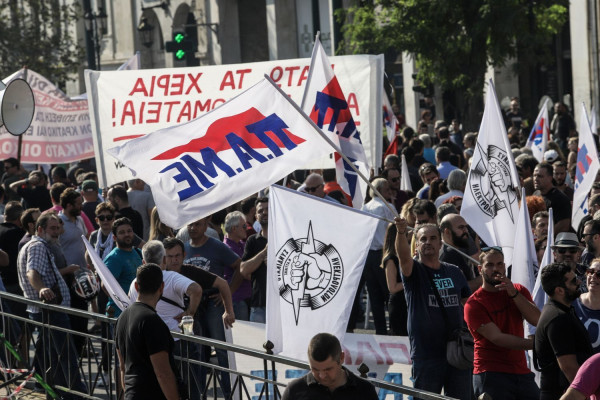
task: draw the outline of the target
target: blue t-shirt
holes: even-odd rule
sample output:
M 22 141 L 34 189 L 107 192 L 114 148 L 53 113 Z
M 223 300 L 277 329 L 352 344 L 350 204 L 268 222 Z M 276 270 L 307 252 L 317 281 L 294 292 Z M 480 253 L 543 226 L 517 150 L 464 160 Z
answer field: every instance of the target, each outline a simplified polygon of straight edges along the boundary
M 446 359 L 446 332 L 451 331 L 464 324 L 462 298 L 467 298 L 471 293 L 466 280 L 459 268 L 453 265 L 442 262 L 439 271 L 429 268 L 414 259 L 413 269 L 411 276 L 407 277 L 402 274 L 405 295 L 408 307 L 408 330 L 411 347 L 411 359 Z M 439 306 L 428 276 L 428 271 L 432 276 L 444 304 L 450 327 L 446 329 L 443 313 Z
M 572 303 L 576 314 L 583 324 L 588 332 L 590 337 L 590 340 L 594 353 L 600 353 L 600 310 L 594 310 L 589 308 L 582 304 L 580 299 L 578 299 Z
M 208 237 L 208 239 L 202 246 L 196 247 L 191 245 L 189 241 L 185 243 L 185 255 L 184 264 L 191 264 L 210 272 L 224 279 L 225 266 L 230 266 L 238 260 L 239 256 L 232 251 L 229 247 L 222 242 L 211 237 Z
M 139 251 L 135 248 L 130 251 L 121 250 L 116 246 L 104 259 L 104 263 L 113 275 L 125 293 L 127 294 L 132 281 L 136 278 L 137 269 L 142 263 L 142 258 Z M 115 311 L 114 317 L 118 317 L 122 312 L 110 297 L 107 304 L 107 308 L 111 306 Z

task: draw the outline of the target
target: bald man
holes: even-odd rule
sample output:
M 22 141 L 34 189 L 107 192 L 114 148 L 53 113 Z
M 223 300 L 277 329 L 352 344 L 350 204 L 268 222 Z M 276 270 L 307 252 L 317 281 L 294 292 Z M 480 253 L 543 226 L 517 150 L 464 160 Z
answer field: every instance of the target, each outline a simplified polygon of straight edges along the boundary
M 469 236 L 468 225 L 462 216 L 456 214 L 448 214 L 440 221 L 440 228 L 442 235 L 443 246 L 440 252 L 440 260 L 457 266 L 464 273 L 472 293 L 482 285 L 482 279 L 480 275 L 475 273 L 474 269 L 470 264 L 467 258 L 459 253 L 456 248 L 467 255 L 469 244 Z
M 339 202 L 333 198 L 327 195 L 324 190 L 324 180 L 322 176 L 316 173 L 310 173 L 305 180 L 303 185 L 298 189 L 304 192 L 317 197 L 323 199 L 334 202 L 339 204 Z

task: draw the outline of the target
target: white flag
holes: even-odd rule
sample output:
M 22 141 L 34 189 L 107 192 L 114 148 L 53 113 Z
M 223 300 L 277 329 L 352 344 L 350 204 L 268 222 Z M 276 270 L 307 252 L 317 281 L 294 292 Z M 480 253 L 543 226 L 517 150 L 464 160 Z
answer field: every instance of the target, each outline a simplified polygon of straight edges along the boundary
M 574 184 L 574 191 L 572 211 L 572 227 L 576 232 L 580 222 L 584 216 L 588 214 L 588 200 L 591 189 L 600 168 L 598 154 L 584 104 L 582 102 L 582 109 L 580 123 L 578 148 L 576 170 L 576 176 Z
M 505 264 L 510 265 L 512 258 L 515 231 L 519 209 L 518 202 L 518 194 L 520 190 L 520 183 L 499 105 L 492 82 L 490 80 L 486 97 L 485 108 L 471 167 L 469 174 L 460 214 L 488 246 L 502 246 L 505 257 Z
M 103 283 L 104 287 L 115 304 L 123 311 L 129 306 L 130 302 L 129 296 L 125 293 L 116 279 L 104 263 L 94 248 L 89 242 L 86 237 L 82 235 L 81 237 L 85 245 L 86 249 L 99 276 Z
M 550 137 L 549 121 L 548 116 L 548 99 L 546 99 L 537 117 L 534 125 L 527 142 L 525 146 L 532 150 L 533 156 L 540 162 L 544 161 L 543 155 L 547 148 L 548 141 Z
M 312 159 L 322 157 L 330 152 L 331 148 L 317 128 L 299 108 L 269 80 L 264 79 L 251 88 L 214 110 L 192 121 L 157 131 L 107 151 L 132 170 L 133 174 L 143 180 L 150 186 L 162 221 L 170 227 L 179 228 L 233 204 L 277 181 Z
M 314 46 L 309 73 L 302 102 L 302 108 L 319 127 L 364 176 L 369 176 L 369 166 L 360 135 L 350 111 L 348 104 L 327 56 L 317 36 Z M 353 208 L 359 209 L 362 207 L 368 186 L 339 154 L 335 154 L 336 164 L 336 178 L 342 189 L 352 197 Z
M 288 189 L 272 186 L 269 196 L 269 228 L 267 299 L 267 338 L 275 344 L 274 352 L 307 361 L 306 349 L 311 338 L 319 332 L 329 332 L 342 341 L 369 247 L 379 220 L 371 215 Z
M 400 190 L 406 191 L 408 192 L 412 192 L 412 186 L 408 169 L 404 154 L 402 154 L 401 157 L 401 175 Z
M 554 231 L 553 210 L 551 207 L 549 210 L 547 242 L 545 251 L 536 278 L 534 288 L 532 293 L 532 297 L 536 306 L 541 310 L 547 301 L 548 297 L 541 285 L 541 272 L 546 266 L 554 262 L 554 255 L 552 249 L 554 242 Z M 529 334 L 535 334 L 535 327 L 528 324 L 529 328 Z
M 518 221 L 514 241 L 514 251 L 512 259 L 511 277 L 511 281 L 523 285 L 530 293 L 534 290 L 535 277 L 535 273 L 538 269 L 537 255 L 535 249 L 529 214 L 525 198 L 525 189 L 522 188 L 522 198 Z
M 398 120 L 393 112 L 391 104 L 385 91 L 382 91 L 382 95 L 383 101 L 382 100 L 383 108 L 383 118 L 387 133 L 387 137 L 390 143 L 395 139 L 397 126 L 398 126 Z

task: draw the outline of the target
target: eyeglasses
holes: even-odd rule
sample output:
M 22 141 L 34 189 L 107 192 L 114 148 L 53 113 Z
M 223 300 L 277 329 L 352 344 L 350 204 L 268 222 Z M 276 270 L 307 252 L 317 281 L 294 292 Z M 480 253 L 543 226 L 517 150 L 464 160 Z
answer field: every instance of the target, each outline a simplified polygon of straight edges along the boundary
M 109 221 L 113 220 L 114 216 L 110 215 L 101 215 L 97 217 L 99 221 L 103 222 L 105 221 Z
M 393 177 L 395 178 L 390 178 L 390 181 L 396 183 L 394 182 L 398 182 L 400 179 L 400 177 Z
M 501 247 L 497 246 L 491 246 L 489 247 L 485 247 L 481 248 L 481 251 L 485 253 L 486 252 L 493 251 L 491 250 L 497 251 L 503 254 L 503 251 Z
M 600 270 L 596 270 L 592 268 L 587 268 L 585 272 L 587 275 L 594 276 L 598 279 L 600 279 Z
M 313 187 L 305 187 L 305 191 L 308 193 L 317 192 L 315 191 L 323 185 L 321 184 L 318 185 Z
M 597 234 L 598 233 L 582 233 L 582 237 L 585 238 L 587 236 L 593 236 Z
M 577 253 L 580 250 L 577 248 L 557 248 L 556 251 L 560 254 L 564 254 L 568 252 L 568 253 L 573 254 Z

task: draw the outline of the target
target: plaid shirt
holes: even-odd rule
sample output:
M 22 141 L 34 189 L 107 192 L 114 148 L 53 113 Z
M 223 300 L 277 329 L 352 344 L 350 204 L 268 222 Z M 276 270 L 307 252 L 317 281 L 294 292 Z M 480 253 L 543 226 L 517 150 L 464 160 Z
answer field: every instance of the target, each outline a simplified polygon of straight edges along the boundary
M 54 257 L 49 249 L 46 241 L 39 236 L 35 235 L 19 252 L 17 265 L 20 285 L 24 293 L 24 298 L 35 300 L 40 300 L 38 291 L 33 288 L 27 276 L 28 270 L 34 270 L 38 272 L 41 277 L 44 286 L 50 288 L 58 282 L 63 297 L 62 306 L 70 306 L 70 292 L 65 282 L 57 268 L 54 261 Z M 26 310 L 30 313 L 36 313 L 40 312 L 40 308 L 29 304 Z

